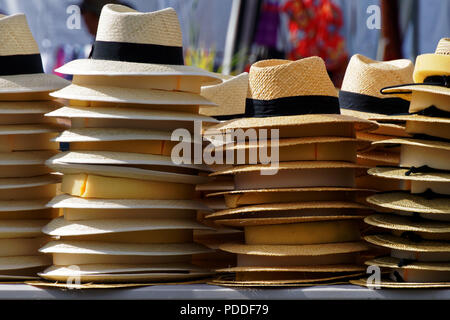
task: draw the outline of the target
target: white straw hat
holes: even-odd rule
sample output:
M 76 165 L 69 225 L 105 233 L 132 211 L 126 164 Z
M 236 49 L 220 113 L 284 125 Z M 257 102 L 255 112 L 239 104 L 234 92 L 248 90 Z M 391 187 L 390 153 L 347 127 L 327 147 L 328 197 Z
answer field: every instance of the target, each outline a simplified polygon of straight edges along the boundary
M 25 15 L 21 14 L 8 16 L 0 15 L 0 94 L 40 92 L 47 92 L 59 89 L 69 84 L 69 82 L 55 75 L 44 73 L 38 46 L 29 28 Z

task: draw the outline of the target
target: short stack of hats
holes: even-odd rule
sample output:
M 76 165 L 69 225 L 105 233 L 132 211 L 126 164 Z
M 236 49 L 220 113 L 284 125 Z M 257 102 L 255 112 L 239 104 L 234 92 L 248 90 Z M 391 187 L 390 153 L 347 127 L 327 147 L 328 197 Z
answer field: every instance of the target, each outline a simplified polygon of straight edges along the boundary
M 224 251 L 237 254 L 237 266 L 218 270 L 229 273 L 212 282 L 217 284 L 234 286 L 307 285 L 344 281 L 365 269 L 358 260 L 358 255 L 369 248 L 361 239 L 360 230 L 362 219 L 371 212 L 368 207 L 357 202 L 358 198 L 367 196 L 367 190 L 355 189 L 355 176 L 366 168 L 356 164 L 356 150 L 368 144 L 355 138 L 355 131 L 376 129 L 377 123 L 340 114 L 337 92 L 328 75 L 323 60 L 317 56 L 296 61 L 280 60 L 264 60 L 253 64 L 249 73 L 249 91 L 247 96 L 245 117 L 228 121 L 214 127 L 216 131 L 229 134 L 235 129 L 242 130 L 246 137 L 235 132 L 237 143 L 227 143 L 220 148 L 224 152 L 234 153 L 235 162 L 231 168 L 212 173 L 213 176 L 233 174 L 235 190 L 216 194 L 224 197 L 229 209 L 218 211 L 206 217 L 222 225 L 245 229 L 245 243 L 224 243 L 219 247 Z M 278 149 L 279 161 L 264 164 L 261 155 L 275 156 Z M 264 139 L 265 133 L 269 139 Z
M 380 90 L 384 87 L 411 83 L 413 74 L 414 66 L 410 60 L 403 59 L 388 61 L 377 61 L 356 53 L 351 59 L 347 68 L 339 95 L 339 101 L 342 114 L 353 116 L 374 121 L 390 115 L 408 114 L 409 101 L 398 97 L 387 97 L 381 94 Z M 358 151 L 357 163 L 371 167 L 380 166 L 394 166 L 399 164 L 399 148 L 391 146 L 373 145 L 369 149 Z M 375 142 L 400 137 L 410 137 L 406 132 L 404 123 L 379 123 L 378 129 L 370 132 L 357 132 L 357 138 L 371 142 Z M 389 191 L 401 189 L 406 189 L 404 185 L 395 181 L 367 175 L 363 175 L 356 180 L 356 187 L 372 189 L 380 191 Z
M 49 141 L 60 129 L 44 120 L 44 113 L 54 110 L 60 105 L 49 97 L 48 92 L 64 87 L 68 82 L 54 75 L 44 74 L 39 48 L 29 28 L 25 15 L 18 14 L 9 16 L 0 15 L 0 280 L 23 280 L 36 278 L 38 272 L 51 264 L 51 260 L 39 253 L 38 249 L 46 240 L 40 229 L 51 219 L 56 216 L 53 210 L 46 208 L 46 204 L 56 193 L 58 177 L 50 174 L 50 170 L 44 166 L 45 160 L 57 153 L 58 145 Z
M 411 114 L 403 116 L 386 117 L 385 121 L 406 121 L 406 131 L 411 134 L 412 138 L 399 138 L 376 142 L 383 145 L 399 145 L 401 150 L 399 167 L 382 167 L 369 170 L 370 174 L 389 179 L 401 180 L 410 185 L 409 191 L 398 191 L 382 193 L 370 196 L 367 200 L 389 214 L 380 214 L 368 217 L 364 220 L 369 224 L 382 228 L 384 233 L 365 237 L 369 243 L 390 249 L 390 256 L 381 257 L 367 261 L 366 265 L 373 265 L 389 272 L 390 277 L 373 284 L 380 287 L 403 288 L 450 287 L 450 85 L 450 39 L 441 39 L 435 53 L 418 56 L 414 72 L 414 84 L 384 88 L 383 93 L 402 95 L 408 97 L 411 102 L 409 110 Z M 359 280 L 357 284 L 370 285 L 364 280 Z
M 196 121 L 217 122 L 212 118 L 198 114 L 199 105 L 215 106 L 199 94 L 202 84 L 219 82 L 213 74 L 194 67 L 184 66 L 181 32 L 176 12 L 171 8 L 149 13 L 141 13 L 121 5 L 106 5 L 102 10 L 96 39 L 90 59 L 72 61 L 57 70 L 62 73 L 73 75 L 73 84 L 51 94 L 56 97 L 69 100 L 69 105 L 48 114 L 46 116 L 69 118 L 72 126 L 55 139 L 69 149 L 46 161 L 49 167 L 63 174 L 61 189 L 63 193 L 52 200 L 47 206 L 61 209 L 63 216 L 54 220 L 43 228 L 44 233 L 57 238 L 41 248 L 41 252 L 53 254 L 53 265 L 40 274 L 45 279 L 60 281 L 76 278 L 81 282 L 108 283 L 122 283 L 178 281 L 209 276 L 211 271 L 192 264 L 192 255 L 206 253 L 212 250 L 193 242 L 193 230 L 208 228 L 196 221 L 196 210 L 209 210 L 202 202 L 194 200 L 195 185 L 207 181 L 197 173 L 206 169 L 204 165 L 188 161 L 179 163 L 170 155 L 176 147 L 201 148 L 201 143 L 192 137 Z M 189 136 L 181 142 L 171 140 L 172 132 L 176 129 Z M 191 160 L 189 154 L 181 154 Z
M 225 121 L 231 119 L 242 117 L 245 111 L 245 104 L 248 88 L 248 73 L 244 72 L 236 76 L 217 74 L 222 80 L 220 84 L 203 86 L 201 90 L 201 95 L 207 99 L 217 104 L 216 108 L 201 108 L 199 113 L 211 116 L 220 121 Z M 243 239 L 243 232 L 237 229 L 221 226 L 203 218 L 212 211 L 199 211 L 197 217 L 200 222 L 214 228 L 210 230 L 198 230 L 194 232 L 194 237 L 195 241 L 203 244 L 210 248 L 215 250 L 215 252 L 197 256 L 196 264 L 202 263 L 214 269 L 230 266 L 236 264 L 236 258 L 235 254 L 224 252 L 217 249 L 220 243 L 231 241 L 238 241 Z M 233 175 L 224 175 L 222 176 L 212 177 L 212 180 L 196 186 L 196 190 L 199 192 L 203 202 L 213 211 L 226 209 L 224 196 L 217 196 L 211 197 L 211 194 L 219 192 L 230 191 L 234 189 Z M 220 164 L 216 163 L 212 163 L 208 166 L 213 172 L 227 168 L 225 161 Z M 203 132 L 204 140 L 214 140 L 213 137 L 208 136 L 208 127 L 204 127 Z M 214 141 L 205 144 L 205 148 L 214 148 Z M 210 174 L 206 172 L 201 174 Z

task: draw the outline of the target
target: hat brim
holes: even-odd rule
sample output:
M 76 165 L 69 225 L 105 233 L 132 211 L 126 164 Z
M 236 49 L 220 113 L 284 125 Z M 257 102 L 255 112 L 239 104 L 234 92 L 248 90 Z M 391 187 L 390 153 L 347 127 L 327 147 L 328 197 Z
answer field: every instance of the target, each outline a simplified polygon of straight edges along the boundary
M 209 84 L 218 84 L 222 82 L 221 78 L 213 73 L 192 66 L 178 65 L 152 64 L 130 62 L 106 60 L 88 59 L 77 59 L 69 62 L 54 71 L 64 74 L 75 75 L 92 75 L 129 76 L 171 76 L 194 77 L 198 77 L 203 79 L 204 85 Z
M 124 88 L 109 86 L 103 86 L 95 85 L 83 86 L 72 84 L 64 88 L 49 94 L 53 97 L 71 100 L 94 101 L 121 103 L 145 104 L 187 106 L 195 106 L 199 105 L 204 106 L 215 106 L 217 105 L 197 94 L 185 92 L 170 91 L 151 89 L 129 88 Z
M 312 169 L 346 169 L 344 168 L 365 170 L 369 167 L 358 165 L 353 163 L 341 161 L 292 161 L 288 162 L 281 162 L 272 167 L 268 165 L 259 164 L 251 165 L 244 165 L 234 166 L 231 168 L 211 173 L 210 176 L 214 176 L 234 174 L 247 172 L 251 172 L 269 170 L 273 170 L 275 167 L 279 170 L 289 170 Z
M 42 236 L 41 228 L 46 224 L 47 220 L 4 220 L 0 226 L 0 238 L 21 238 L 19 237 L 25 238 L 29 238 Z
M 51 74 L 37 73 L 39 74 L 28 74 L 20 75 L 0 76 L 0 95 L 4 94 L 19 93 L 42 92 L 49 92 L 60 89 L 70 84 L 70 82 L 58 76 Z
M 107 119 L 130 120 L 159 121 L 157 120 L 166 121 L 183 121 L 187 122 L 196 121 L 215 123 L 220 122 L 213 118 L 206 116 L 192 113 L 163 110 L 142 109 L 132 108 L 125 108 L 117 107 L 113 108 L 107 107 L 82 107 L 66 106 L 46 114 L 44 115 L 48 117 L 69 118 Z
M 7 115 L 32 114 L 44 114 L 50 112 L 59 107 L 61 107 L 61 103 L 54 101 L 51 100 L 47 101 L 4 101 L 0 102 L 0 114 Z
M 365 215 L 325 215 L 321 216 L 312 216 L 290 217 L 284 217 L 276 218 L 278 217 L 268 218 L 237 218 L 233 219 L 231 218 L 214 220 L 215 223 L 221 225 L 240 228 L 250 226 L 272 225 L 287 224 L 295 223 L 312 222 L 324 221 L 343 220 L 361 220 L 365 218 Z
M 388 145 L 393 145 L 397 144 L 404 145 L 408 145 L 427 148 L 439 149 L 446 150 L 450 150 L 450 143 L 448 142 L 433 140 L 412 139 L 402 138 L 394 138 L 396 139 L 391 139 L 380 141 L 374 142 L 373 145 L 376 146 L 381 145 L 379 146 Z
M 403 283 L 386 280 L 382 280 L 378 282 L 374 283 L 370 282 L 366 279 L 360 279 L 356 280 L 350 280 L 350 283 L 361 286 L 371 288 L 383 288 L 390 289 L 388 288 L 397 289 L 409 289 L 432 288 L 446 288 L 450 287 L 450 282 L 423 283 L 409 283 L 403 282 Z
M 220 249 L 224 251 L 239 254 L 266 256 L 319 256 L 337 254 L 361 252 L 369 249 L 369 247 L 366 243 L 362 242 L 329 243 L 327 244 L 301 245 L 251 245 L 236 243 L 229 243 L 220 245 Z
M 46 206 L 53 208 L 65 208 L 88 209 L 115 209 L 119 210 L 124 209 L 176 209 L 193 210 L 212 211 L 207 207 L 202 202 L 193 200 L 154 200 L 132 199 L 88 199 L 72 196 L 65 194 L 61 194 L 53 198 Z
M 218 272 L 224 272 L 228 273 L 237 272 L 312 272 L 317 273 L 340 272 L 357 272 L 366 270 L 363 266 L 354 265 L 319 265 L 297 266 L 289 266 L 267 267 L 260 267 L 256 266 L 246 267 L 231 267 L 219 269 L 215 270 Z
M 381 118 L 377 119 L 378 122 L 396 122 L 413 121 L 417 122 L 434 123 L 441 123 L 450 124 L 450 119 L 448 118 L 436 117 L 432 117 L 413 114 L 409 115 L 393 116 L 388 116 Z
M 0 178 L 0 190 L 5 189 L 12 189 L 27 188 L 59 183 L 61 181 L 60 177 L 52 174 L 47 174 L 47 175 L 25 178 Z
M 51 241 L 38 250 L 43 253 L 58 253 L 77 254 L 100 255 L 111 255 L 118 256 L 122 255 L 145 256 L 172 256 L 189 255 L 212 252 L 212 250 L 198 244 L 192 243 L 158 244 L 115 243 L 91 241 L 67 241 L 61 240 L 59 241 Z
M 45 161 L 56 154 L 56 151 L 20 151 L 16 152 L 0 152 L 0 166 L 21 165 L 44 165 Z
M 375 245 L 387 248 L 405 251 L 422 252 L 432 252 L 439 253 L 450 252 L 450 244 L 446 242 L 438 241 L 426 241 L 416 242 L 403 238 L 388 234 L 380 234 L 378 235 L 373 235 L 365 236 L 364 239 L 368 242 Z
M 355 202 L 335 201 L 312 201 L 310 202 L 296 202 L 264 204 L 253 205 L 234 208 L 225 210 L 218 211 L 205 217 L 208 218 L 231 217 L 247 214 L 256 214 L 256 212 L 263 213 L 268 213 L 275 211 L 307 210 L 312 209 L 342 209 L 365 210 L 371 210 L 370 207 Z
M 368 170 L 368 174 L 378 177 L 390 179 L 406 180 L 415 181 L 438 182 L 450 182 L 450 173 L 442 172 L 418 173 L 412 173 L 408 175 L 405 174 L 410 170 L 396 167 L 375 167 L 377 168 L 372 168 Z
M 149 231 L 158 230 L 183 230 L 206 229 L 211 229 L 211 228 L 194 221 L 183 219 L 108 219 L 94 220 L 72 221 L 65 220 L 64 217 L 60 217 L 53 220 L 42 228 L 43 233 L 53 236 L 77 236 L 114 233 L 127 232 Z
M 62 130 L 61 129 L 53 126 L 42 124 L 25 125 L 23 124 L 15 124 L 13 125 L 0 125 L 0 136 L 5 135 L 19 135 L 32 134 L 55 133 Z
M 397 87 L 393 87 L 385 88 L 382 89 L 382 94 L 394 94 L 399 95 L 410 94 L 415 91 L 420 92 L 432 93 L 436 94 L 445 95 L 450 95 L 450 88 L 445 88 L 447 87 L 440 86 L 421 84 L 414 84 L 412 85 L 405 85 Z
M 405 192 L 390 192 L 388 193 L 383 193 L 372 195 L 367 198 L 367 202 L 380 207 L 397 211 L 414 212 L 432 214 L 450 214 L 450 198 L 445 198 L 427 199 L 423 197 Z
M 384 257 L 380 257 L 365 262 L 366 265 L 376 265 L 380 267 L 386 268 L 397 269 L 409 269 L 420 270 L 441 271 L 450 271 L 450 262 L 430 262 L 412 261 L 408 261 L 408 263 L 399 267 L 402 261 L 403 260 L 393 257 L 388 256 Z
M 358 153 L 357 158 L 357 163 L 363 165 L 371 166 L 376 165 L 398 165 L 400 162 L 400 156 L 398 153 L 378 151 L 376 150 L 371 150 L 371 151 L 360 153 Z
M 367 224 L 390 230 L 409 231 L 414 232 L 437 233 L 450 233 L 450 224 L 443 222 L 426 220 L 424 219 L 419 221 L 413 220 L 407 217 L 396 215 L 380 214 L 367 216 L 364 220 Z
M 354 117 L 337 114 L 308 114 L 306 115 L 283 116 L 262 118 L 248 118 L 234 119 L 215 126 L 211 129 L 222 131 L 232 129 L 263 128 L 297 127 L 305 125 L 328 126 L 333 125 L 338 126 L 344 123 L 353 124 L 356 131 L 363 131 L 374 130 L 379 126 L 374 122 L 369 121 Z
M 1 200 L 0 203 L 0 212 L 4 212 L 25 211 L 29 211 L 42 210 L 47 209 L 46 204 L 47 203 L 49 199 L 40 199 L 36 200 Z

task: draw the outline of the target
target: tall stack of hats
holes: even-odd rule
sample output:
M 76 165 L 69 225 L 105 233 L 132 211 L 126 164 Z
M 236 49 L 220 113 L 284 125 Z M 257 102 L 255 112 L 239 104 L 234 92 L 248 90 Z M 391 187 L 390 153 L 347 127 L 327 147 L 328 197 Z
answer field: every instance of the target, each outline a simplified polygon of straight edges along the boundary
M 46 115 L 69 118 L 73 127 L 57 137 L 56 141 L 66 144 L 68 150 L 46 161 L 49 167 L 63 174 L 61 189 L 63 194 L 54 198 L 48 205 L 62 210 L 64 216 L 56 219 L 43 228 L 44 233 L 58 238 L 42 247 L 39 251 L 53 255 L 53 265 L 39 275 L 47 279 L 61 281 L 76 277 L 82 282 L 144 282 L 185 280 L 210 275 L 210 271 L 193 265 L 191 256 L 212 251 L 193 242 L 193 230 L 208 228 L 196 222 L 196 210 L 208 210 L 201 202 L 193 200 L 196 184 L 206 181 L 197 174 L 206 167 L 191 161 L 190 149 L 201 148 L 201 143 L 192 135 L 197 123 L 216 120 L 198 114 L 199 105 L 215 105 L 199 95 L 201 86 L 206 83 L 214 83 L 219 80 L 212 74 L 197 68 L 184 66 L 181 32 L 176 12 L 171 8 L 149 13 L 141 13 L 121 5 L 106 5 L 102 10 L 96 39 L 90 59 L 73 61 L 60 68 L 58 72 L 74 75 L 73 84 L 51 94 L 56 97 L 69 100 L 69 105 Z M 174 129 L 181 129 L 182 141 L 170 141 Z M 182 147 L 182 159 L 171 157 L 172 150 Z
M 349 115 L 373 121 L 391 115 L 408 114 L 409 101 L 398 97 L 387 97 L 382 95 L 380 91 L 383 87 L 411 83 L 414 67 L 410 60 L 404 59 L 389 61 L 377 61 L 356 53 L 351 59 L 347 68 L 339 95 L 339 101 L 342 114 Z M 357 163 L 371 167 L 380 166 L 394 166 L 399 164 L 399 147 L 377 145 L 373 145 L 368 149 L 359 151 L 357 157 Z M 357 138 L 371 142 L 375 142 L 400 137 L 410 137 L 406 132 L 404 123 L 379 123 L 378 129 L 370 132 L 357 132 Z M 357 178 L 356 184 L 358 187 L 384 191 L 405 189 L 405 185 L 392 180 L 371 176 L 367 174 Z
M 365 218 L 367 223 L 384 229 L 385 233 L 365 237 L 372 244 L 390 249 L 390 256 L 375 259 L 365 262 L 369 265 L 374 265 L 390 272 L 390 279 L 383 279 L 375 285 L 382 287 L 404 288 L 413 287 L 450 287 L 450 129 L 450 39 L 441 39 L 434 54 L 425 54 L 417 57 L 414 73 L 414 84 L 384 88 L 383 93 L 392 93 L 409 97 L 410 101 L 410 115 L 386 117 L 386 121 L 406 121 L 406 131 L 414 136 L 410 138 L 399 138 L 376 142 L 382 145 L 401 145 L 400 163 L 398 167 L 385 167 L 370 169 L 369 173 L 383 178 L 400 180 L 410 185 L 410 191 L 401 191 L 382 193 L 367 197 L 369 202 L 392 214 L 380 214 Z M 357 283 L 368 285 L 363 279 Z
M 49 97 L 48 92 L 64 87 L 68 82 L 54 75 L 44 74 L 38 46 L 32 35 L 24 14 L 8 16 L 0 15 L 0 221 L 0 280 L 21 280 L 36 277 L 38 272 L 52 263 L 48 258 L 37 251 L 45 241 L 41 229 L 54 216 L 54 211 L 45 207 L 46 202 L 56 194 L 57 177 L 50 174 L 50 170 L 44 166 L 45 160 L 57 153 L 58 145 L 48 140 L 55 136 L 59 129 L 44 120 L 44 114 L 56 108 L 58 104 Z
M 220 84 L 203 86 L 201 90 L 201 95 L 207 99 L 217 104 L 216 108 L 201 108 L 199 113 L 211 116 L 221 121 L 242 117 L 245 111 L 245 104 L 248 88 L 248 73 L 244 72 L 236 76 L 217 74 L 223 80 Z M 236 264 L 236 255 L 218 250 L 218 244 L 229 241 L 237 241 L 243 239 L 243 232 L 237 229 L 221 226 L 203 218 L 210 213 L 210 211 L 199 211 L 197 217 L 200 222 L 214 228 L 210 230 L 199 230 L 194 232 L 194 240 L 210 248 L 215 250 L 215 252 L 197 256 L 198 260 L 195 263 L 203 263 L 213 268 L 218 268 L 225 267 Z M 212 177 L 212 180 L 196 186 L 196 190 L 199 192 L 203 202 L 213 211 L 226 209 L 224 196 L 211 196 L 218 192 L 230 191 L 234 189 L 233 175 L 221 175 L 223 176 Z M 208 131 L 207 125 L 203 131 L 204 140 L 211 141 L 205 145 L 205 149 L 210 147 L 214 153 L 214 136 L 209 136 Z M 221 163 L 210 163 L 208 166 L 213 172 L 227 168 L 225 161 Z
M 376 123 L 340 114 L 337 92 L 328 76 L 323 60 L 318 57 L 310 57 L 298 61 L 278 60 L 264 60 L 252 65 L 249 75 L 249 91 L 246 103 L 246 118 L 230 120 L 213 128 L 229 136 L 224 141 L 231 141 L 230 134 L 237 143 L 228 143 L 221 147 L 222 151 L 234 156 L 235 161 L 233 167 L 211 174 L 217 176 L 231 173 L 234 177 L 234 190 L 217 194 L 224 196 L 229 209 L 216 212 L 206 217 L 223 225 L 245 229 L 245 243 L 224 243 L 219 247 L 224 251 L 237 254 L 237 266 L 218 270 L 222 272 L 234 273 L 214 281 L 218 284 L 243 286 L 292 285 L 306 285 L 342 281 L 364 270 L 358 262 L 358 255 L 369 247 L 360 239 L 360 227 L 362 220 L 370 211 L 368 207 L 357 202 L 357 198 L 367 196 L 366 190 L 355 189 L 355 176 L 365 168 L 355 163 L 357 148 L 368 145 L 355 138 L 355 131 L 376 129 Z

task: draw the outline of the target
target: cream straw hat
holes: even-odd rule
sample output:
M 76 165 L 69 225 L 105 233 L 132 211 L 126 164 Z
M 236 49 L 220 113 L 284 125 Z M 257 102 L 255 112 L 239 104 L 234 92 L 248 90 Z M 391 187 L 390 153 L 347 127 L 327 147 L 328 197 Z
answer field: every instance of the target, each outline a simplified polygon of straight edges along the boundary
M 154 12 L 147 12 L 143 13 L 121 5 L 109 4 L 103 7 L 100 18 L 96 38 L 90 58 L 73 61 L 56 70 L 61 73 L 76 75 L 108 75 L 123 76 L 127 75 L 138 76 L 175 76 L 200 78 L 204 82 L 218 83 L 219 79 L 214 74 L 192 66 L 185 66 L 183 60 L 182 36 L 180 26 L 175 9 L 169 8 Z
M 7 94 L 39 92 L 49 92 L 63 87 L 69 84 L 69 82 L 55 75 L 44 73 L 38 46 L 29 28 L 25 15 L 21 14 L 8 16 L 0 15 L 0 94 Z

